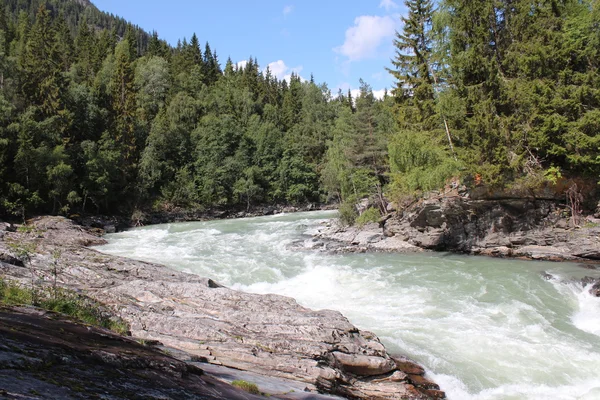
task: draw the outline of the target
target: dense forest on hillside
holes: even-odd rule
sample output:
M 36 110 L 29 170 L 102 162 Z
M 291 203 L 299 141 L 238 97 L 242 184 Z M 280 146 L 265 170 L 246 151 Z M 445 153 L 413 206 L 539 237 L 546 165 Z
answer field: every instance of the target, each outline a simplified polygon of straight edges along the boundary
M 357 216 L 352 204 L 370 195 L 383 211 L 386 200 L 443 187 L 453 177 L 499 186 L 535 186 L 571 175 L 596 180 L 600 177 L 600 6 L 596 0 L 481 0 L 444 0 L 435 7 L 431 0 L 406 0 L 409 12 L 395 41 L 397 52 L 388 69 L 398 83 L 382 100 L 375 99 L 369 85 L 362 81 L 358 98 L 342 92 L 332 94 L 326 85 L 294 75 L 288 80 L 279 80 L 252 58 L 241 68 L 228 59 L 224 64 L 208 43 L 202 46 L 195 35 L 174 47 L 115 16 L 103 13 L 83 0 L 11 0 L 0 3 L 0 214 L 22 216 L 43 212 L 131 214 L 135 210 L 203 209 L 217 207 L 244 208 L 259 204 L 340 201 L 348 223 Z

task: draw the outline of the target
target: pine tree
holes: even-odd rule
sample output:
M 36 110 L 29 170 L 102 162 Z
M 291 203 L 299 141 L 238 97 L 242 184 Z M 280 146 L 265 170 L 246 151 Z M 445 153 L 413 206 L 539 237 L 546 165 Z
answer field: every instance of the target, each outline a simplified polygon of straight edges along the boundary
M 203 69 L 204 64 L 202 50 L 201 52 L 199 40 L 196 34 L 194 33 L 187 48 L 187 56 L 189 61 L 194 65 L 200 66 Z M 203 72 L 204 74 L 204 69 Z

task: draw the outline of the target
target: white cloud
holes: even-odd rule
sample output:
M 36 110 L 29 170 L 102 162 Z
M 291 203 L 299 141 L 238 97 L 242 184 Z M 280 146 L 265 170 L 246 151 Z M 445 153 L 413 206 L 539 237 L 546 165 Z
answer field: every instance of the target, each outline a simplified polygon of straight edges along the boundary
M 294 8 L 294 6 L 292 5 L 288 5 L 284 7 L 283 12 L 284 17 L 287 16 L 293 12 Z
M 351 61 L 357 61 L 375 56 L 378 48 L 384 39 L 392 37 L 395 33 L 395 22 L 392 17 L 388 16 L 381 17 L 379 16 L 358 16 L 354 22 L 354 26 L 348 28 L 345 34 L 345 42 L 340 46 L 333 50 L 347 57 Z
M 286 63 L 282 60 L 277 60 L 279 61 L 272 62 L 268 64 L 268 67 L 273 75 L 280 79 L 285 75 L 289 68 L 284 64 Z
M 244 69 L 248 62 L 248 60 L 241 60 L 243 61 L 238 61 L 236 64 L 238 69 Z
M 382 0 L 379 6 L 381 8 L 385 8 L 388 12 L 393 9 L 399 8 L 399 6 L 392 0 Z
M 380 100 L 383 99 L 384 95 L 385 95 L 386 89 L 381 89 L 379 90 L 374 90 L 372 91 L 375 98 Z
M 337 98 L 338 89 L 342 89 L 342 93 L 345 97 L 348 94 L 348 88 L 354 101 L 359 97 L 360 93 L 360 89 L 351 89 L 350 83 L 344 82 L 337 87 L 332 93 L 336 93 L 332 97 Z M 384 97 L 386 90 L 385 88 L 377 90 L 372 90 L 373 96 L 377 99 L 381 100 Z
M 289 82 L 291 77 L 292 72 L 298 74 L 303 70 L 303 66 L 288 67 L 283 60 L 277 60 L 279 61 L 272 62 L 267 65 L 270 70 L 272 75 L 276 76 L 279 80 L 283 79 Z M 302 82 L 307 80 L 301 77 Z

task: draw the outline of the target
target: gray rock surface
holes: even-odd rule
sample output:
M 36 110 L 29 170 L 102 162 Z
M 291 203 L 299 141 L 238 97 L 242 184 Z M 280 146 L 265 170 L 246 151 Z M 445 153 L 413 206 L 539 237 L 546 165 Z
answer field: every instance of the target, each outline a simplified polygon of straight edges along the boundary
M 130 325 L 132 336 L 147 340 L 153 340 L 191 355 L 195 360 L 303 382 L 307 390 L 334 394 L 361 399 L 439 398 L 441 392 L 432 394 L 428 385 L 414 384 L 387 352 L 376 336 L 359 330 L 338 312 L 326 310 L 315 311 L 302 307 L 294 300 L 283 296 L 250 294 L 228 289 L 209 279 L 172 270 L 162 266 L 103 254 L 84 246 L 103 244 L 103 239 L 92 235 L 71 221 L 60 217 L 43 217 L 30 221 L 30 228 L 22 232 L 8 232 L 0 242 L 0 253 L 15 258 L 15 247 L 35 246 L 26 267 L 0 261 L 0 274 L 29 284 L 33 270 L 37 284 L 53 283 L 55 269 L 59 285 L 80 291 L 97 301 L 108 306 Z
M 555 200 L 515 199 L 472 199 L 459 196 L 441 197 L 421 201 L 375 225 L 369 225 L 362 228 L 351 227 L 345 228 L 333 223 L 315 232 L 315 237 L 324 241 L 330 240 L 339 242 L 345 251 L 383 250 L 388 251 L 415 251 L 419 249 L 457 252 L 506 257 L 521 257 L 534 259 L 560 261 L 565 260 L 600 260 L 600 220 L 590 216 L 581 220 L 576 227 L 570 218 L 566 217 L 564 208 L 560 208 Z
M 363 227 L 349 226 L 344 226 L 337 220 L 329 221 L 318 229 L 308 232 L 318 241 L 311 244 L 313 248 L 318 248 L 324 251 L 340 253 L 349 252 L 364 252 L 368 251 L 391 252 L 422 252 L 423 249 L 407 241 L 403 237 L 390 234 L 378 224 L 368 224 Z

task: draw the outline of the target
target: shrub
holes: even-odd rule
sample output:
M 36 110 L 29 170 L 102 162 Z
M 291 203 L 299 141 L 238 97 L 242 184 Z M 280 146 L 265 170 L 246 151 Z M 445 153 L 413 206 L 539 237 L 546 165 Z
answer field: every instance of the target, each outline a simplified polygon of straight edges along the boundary
M 252 394 L 257 394 L 257 395 L 261 394 L 257 385 L 243 380 L 236 380 L 232 382 L 232 386 L 239 388 Z
M 341 222 L 345 225 L 352 226 L 355 222 L 358 216 L 358 212 L 356 210 L 354 202 L 350 201 L 346 201 L 341 203 L 339 209 L 339 217 Z
M 381 217 L 381 215 L 378 209 L 373 207 L 372 207 L 370 208 L 369 208 L 358 217 L 355 222 L 360 227 L 372 222 L 378 222 Z

